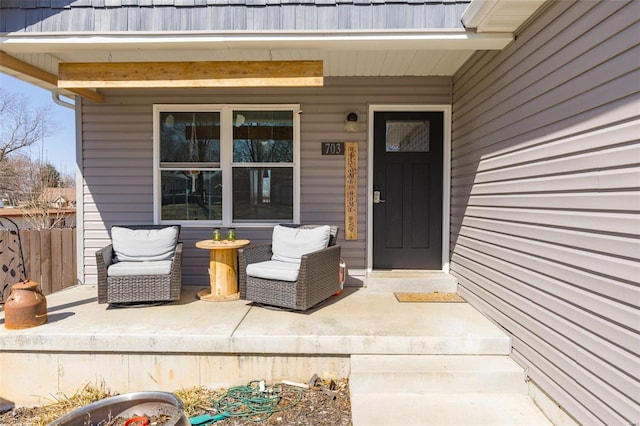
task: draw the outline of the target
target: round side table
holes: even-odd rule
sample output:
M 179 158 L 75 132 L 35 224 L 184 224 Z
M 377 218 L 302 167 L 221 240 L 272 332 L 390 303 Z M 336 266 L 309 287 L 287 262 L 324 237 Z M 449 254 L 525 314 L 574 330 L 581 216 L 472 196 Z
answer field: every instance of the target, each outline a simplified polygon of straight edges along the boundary
M 212 301 L 223 301 L 238 300 L 239 296 L 237 276 L 237 249 L 249 245 L 251 241 L 247 240 L 226 241 L 228 240 L 214 241 L 209 239 L 200 241 L 196 243 L 196 247 L 202 249 L 206 249 L 210 251 L 210 264 L 209 268 L 210 278 L 210 287 L 199 291 L 197 294 L 201 300 Z

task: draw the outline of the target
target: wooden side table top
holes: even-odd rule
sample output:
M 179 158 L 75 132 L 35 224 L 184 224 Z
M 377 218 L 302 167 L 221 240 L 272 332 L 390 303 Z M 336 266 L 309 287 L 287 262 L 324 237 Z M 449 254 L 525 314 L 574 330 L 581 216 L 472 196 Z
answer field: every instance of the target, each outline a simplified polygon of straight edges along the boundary
M 210 239 L 206 240 L 203 240 L 196 243 L 197 248 L 213 250 L 228 249 L 235 249 L 243 247 L 251 243 L 250 241 L 245 239 L 241 239 L 234 241 L 223 240 L 219 241 L 214 241 Z

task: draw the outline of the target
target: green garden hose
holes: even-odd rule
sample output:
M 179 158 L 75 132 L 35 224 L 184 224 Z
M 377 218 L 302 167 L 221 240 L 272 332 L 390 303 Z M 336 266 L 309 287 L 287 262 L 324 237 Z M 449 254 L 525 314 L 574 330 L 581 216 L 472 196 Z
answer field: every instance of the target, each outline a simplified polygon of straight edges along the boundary
M 191 418 L 190 423 L 194 426 L 206 425 L 231 417 L 242 417 L 249 421 L 256 422 L 262 422 L 269 418 L 272 414 L 283 411 L 295 406 L 302 400 L 303 390 L 291 386 L 273 385 L 269 387 L 265 386 L 264 381 L 250 381 L 246 386 L 238 386 L 230 388 L 220 399 L 212 403 L 217 412 L 217 416 L 204 415 Z M 284 401 L 284 405 L 280 403 Z

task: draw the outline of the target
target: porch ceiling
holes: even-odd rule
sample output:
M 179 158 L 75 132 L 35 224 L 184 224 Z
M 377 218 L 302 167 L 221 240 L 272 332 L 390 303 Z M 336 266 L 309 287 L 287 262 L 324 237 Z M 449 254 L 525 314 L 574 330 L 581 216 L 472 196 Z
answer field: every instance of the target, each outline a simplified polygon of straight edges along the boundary
M 435 31 L 426 30 L 401 32 L 324 32 L 229 34 L 153 34 L 141 33 L 111 34 L 105 35 L 13 34 L 0 40 L 2 50 L 22 60 L 57 75 L 58 64 L 62 62 L 124 62 L 205 61 L 286 61 L 299 60 L 304 61 L 319 60 L 324 62 L 324 77 L 341 76 L 427 76 L 431 75 L 450 76 L 464 63 L 475 50 L 482 49 L 490 50 L 501 49 L 512 40 L 512 33 L 478 35 L 463 30 Z
M 159 37 L 144 34 L 101 37 L 86 36 L 62 37 L 58 35 L 51 39 L 36 37 L 11 36 L 0 40 L 0 49 L 21 60 L 58 77 L 58 64 L 63 63 L 149 62 L 181 61 L 185 62 L 220 61 L 323 61 L 323 77 L 396 76 L 452 76 L 477 49 L 493 50 L 502 48 L 512 40 L 511 34 L 492 34 L 484 37 L 460 31 L 436 34 L 414 33 L 377 34 L 332 36 L 318 34 L 311 37 L 262 37 L 258 34 L 240 39 L 232 39 L 208 35 L 193 37 L 178 35 Z M 8 68 L 0 61 L 0 70 L 23 80 L 66 94 L 66 90 L 23 73 L 20 69 Z
M 0 49 L 10 55 L 57 78 L 59 63 L 204 61 L 323 61 L 323 77 L 432 76 L 452 76 L 476 50 L 500 50 L 512 41 L 514 31 L 543 4 L 545 0 L 495 0 L 487 1 L 473 0 L 461 18 L 466 29 L 379 30 L 281 31 L 233 32 L 220 33 L 212 32 L 157 32 L 55 33 L 19 32 L 0 35 Z M 73 93 L 23 70 L 0 61 L 1 71 L 37 85 L 69 95 Z

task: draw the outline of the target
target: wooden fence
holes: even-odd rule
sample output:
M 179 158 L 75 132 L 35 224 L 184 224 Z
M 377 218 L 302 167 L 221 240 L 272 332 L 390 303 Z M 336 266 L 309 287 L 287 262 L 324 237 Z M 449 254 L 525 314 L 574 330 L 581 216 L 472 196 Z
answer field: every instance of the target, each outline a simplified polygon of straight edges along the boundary
M 55 228 L 48 230 L 20 230 L 20 239 L 24 256 L 27 278 L 39 283 L 45 295 L 76 285 L 77 281 L 76 272 L 77 268 L 76 259 L 76 228 Z M 16 235 L 8 230 L 0 229 L 0 287 L 17 282 L 24 278 L 22 270 L 19 266 L 19 252 Z

